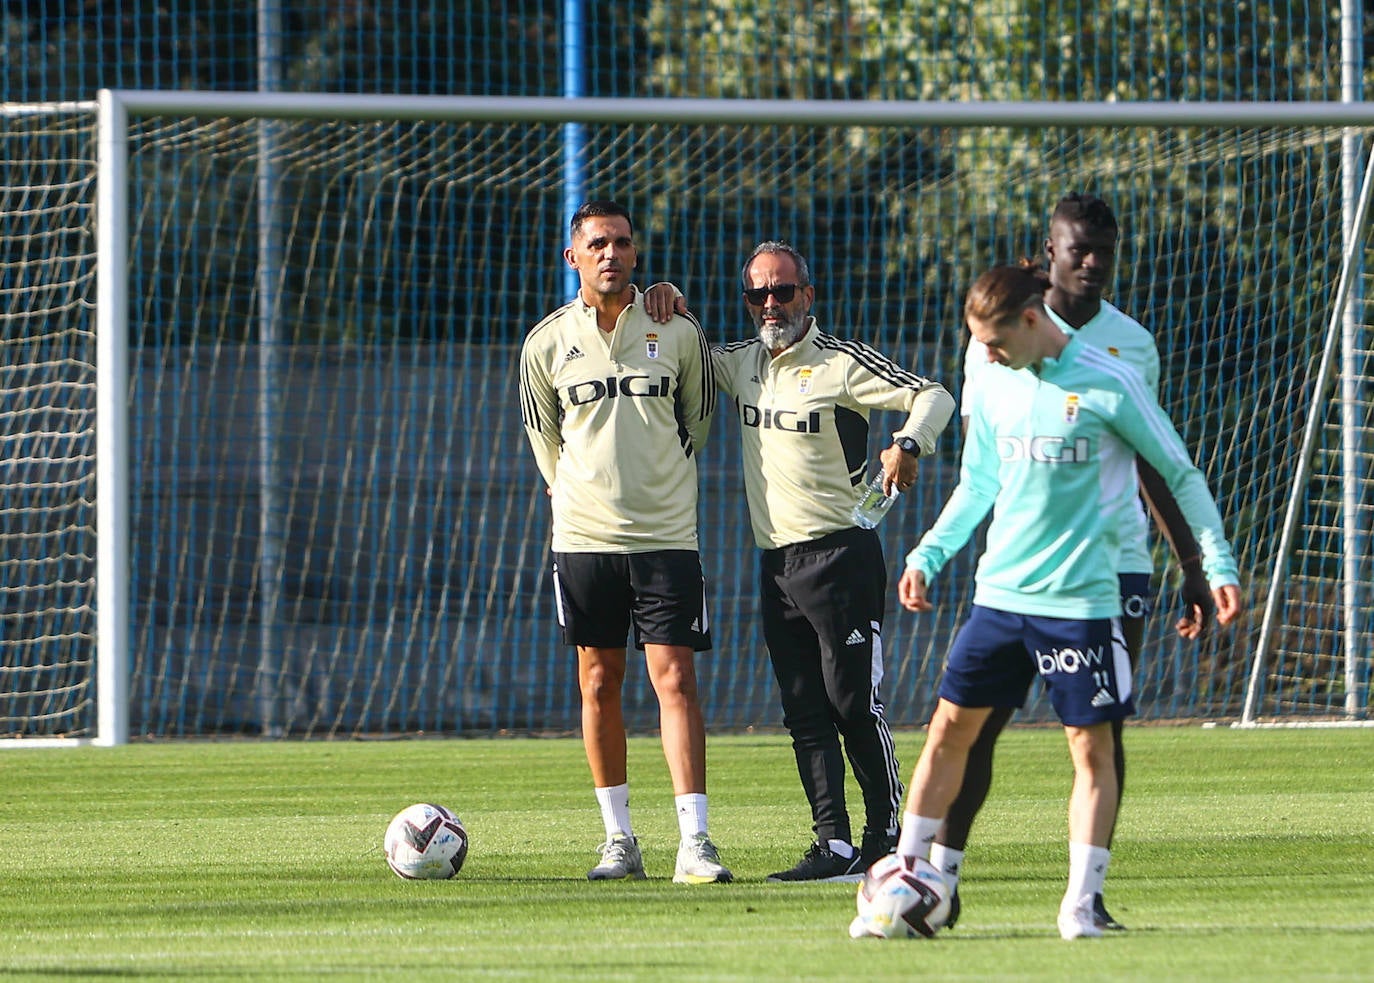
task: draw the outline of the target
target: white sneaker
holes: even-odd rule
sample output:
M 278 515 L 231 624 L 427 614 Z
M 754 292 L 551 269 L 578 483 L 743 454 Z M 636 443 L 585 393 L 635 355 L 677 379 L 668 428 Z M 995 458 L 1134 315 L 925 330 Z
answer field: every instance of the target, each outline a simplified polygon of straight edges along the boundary
M 586 873 L 589 881 L 606 880 L 645 879 L 642 856 L 636 837 L 622 833 L 616 833 L 598 848 L 602 858 L 599 864 Z
M 1066 940 L 1103 937 L 1104 931 L 1097 924 L 1094 915 L 1094 898 L 1089 893 L 1073 902 L 1066 898 L 1061 905 L 1057 922 L 1061 937 Z
M 687 884 L 728 883 L 734 879 L 732 873 L 721 864 L 717 848 L 705 833 L 699 833 L 681 842 L 677 852 L 674 882 Z

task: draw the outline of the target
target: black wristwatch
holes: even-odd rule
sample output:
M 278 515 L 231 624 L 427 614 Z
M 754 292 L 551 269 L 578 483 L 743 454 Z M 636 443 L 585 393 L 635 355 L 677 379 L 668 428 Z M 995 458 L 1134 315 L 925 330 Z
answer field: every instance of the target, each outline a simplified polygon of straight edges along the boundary
M 894 440 L 894 445 L 902 451 L 910 454 L 918 458 L 922 455 L 917 441 L 913 438 L 904 436 Z

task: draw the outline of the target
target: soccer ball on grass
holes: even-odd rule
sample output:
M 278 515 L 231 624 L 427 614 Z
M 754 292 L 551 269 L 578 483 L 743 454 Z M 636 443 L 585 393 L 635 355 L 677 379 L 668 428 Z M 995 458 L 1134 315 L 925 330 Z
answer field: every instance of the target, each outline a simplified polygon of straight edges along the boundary
M 946 923 L 950 907 L 948 886 L 940 872 L 927 860 L 900 857 L 893 854 L 881 858 L 869 868 L 858 888 L 856 899 L 857 915 L 850 924 L 849 933 L 852 938 L 931 938 Z
M 458 817 L 444 806 L 421 803 L 406 807 L 390 821 L 384 837 L 384 849 L 388 866 L 403 879 L 449 879 L 459 872 L 466 858 L 469 842 L 467 831 Z

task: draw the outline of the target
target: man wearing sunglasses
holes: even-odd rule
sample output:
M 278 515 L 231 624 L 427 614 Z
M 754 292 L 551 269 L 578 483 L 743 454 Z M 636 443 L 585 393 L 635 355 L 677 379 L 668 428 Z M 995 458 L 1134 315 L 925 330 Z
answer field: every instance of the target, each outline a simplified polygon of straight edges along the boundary
M 747 501 L 755 540 L 760 549 L 760 602 L 764 632 L 803 789 L 811 806 L 815 841 L 793 868 L 770 875 L 770 882 L 857 881 L 868 866 L 895 848 L 903 787 L 879 688 L 883 673 L 882 626 L 887 585 L 886 563 L 876 531 L 856 527 L 852 514 L 867 478 L 869 415 L 876 408 L 906 415 L 881 456 L 885 490 L 903 492 L 915 484 L 920 457 L 931 454 L 954 409 L 954 399 L 941 385 L 902 368 L 866 344 L 824 333 L 810 312 L 816 295 L 806 258 L 784 241 L 765 241 L 755 247 L 742 268 L 743 302 L 758 332 L 755 337 L 712 349 L 720 392 L 733 398 L 740 426 Z M 865 818 L 861 839 L 856 845 L 845 799 L 846 755 L 864 797 Z

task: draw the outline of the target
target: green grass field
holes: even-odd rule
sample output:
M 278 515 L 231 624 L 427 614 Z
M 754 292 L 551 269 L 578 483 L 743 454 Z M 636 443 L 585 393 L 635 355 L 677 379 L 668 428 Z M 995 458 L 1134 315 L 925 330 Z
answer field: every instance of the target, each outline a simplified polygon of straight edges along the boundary
M 676 829 L 666 771 L 655 739 L 636 739 L 630 748 L 633 809 L 650 879 L 634 883 L 588 883 L 601 830 L 578 740 L 418 740 L 363 743 L 180 743 L 1 752 L 0 980 L 286 980 L 343 979 L 640 980 L 1295 979 L 1374 979 L 1374 730 L 1248 731 L 1136 727 L 1131 730 L 1128 793 L 1108 885 L 1109 906 L 1130 931 L 1100 940 L 1060 941 L 1053 924 L 1066 873 L 1065 802 L 1070 774 L 1061 733 L 1015 729 L 1003 738 L 996 785 L 968 856 L 962 921 L 934 941 L 851 941 L 844 931 L 854 908 L 852 884 L 769 885 L 765 874 L 791 864 L 808 843 L 809 822 L 787 740 L 775 734 L 710 739 L 712 831 L 738 882 L 697 888 L 671 884 Z M 403 882 L 381 860 L 380 835 L 393 812 L 418 799 L 439 801 L 458 811 L 473 836 L 471 854 L 459 878 L 445 882 Z M 923 735 L 898 735 L 905 769 L 914 763 Z

